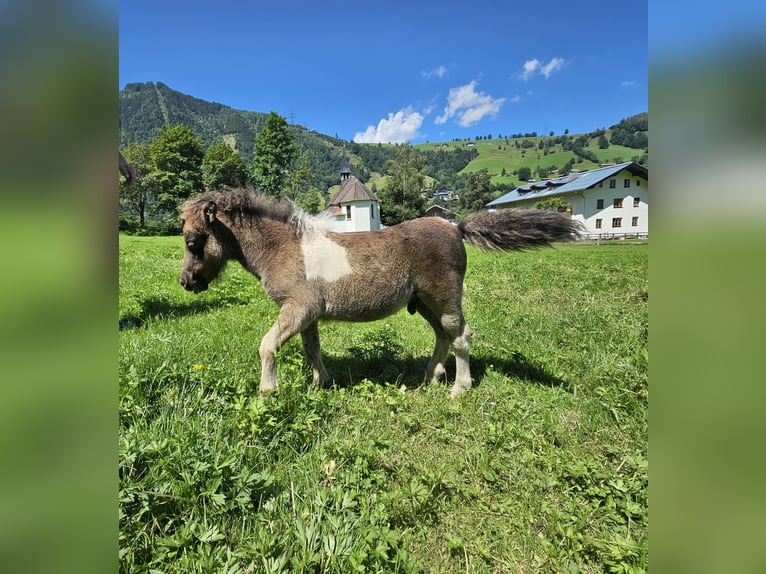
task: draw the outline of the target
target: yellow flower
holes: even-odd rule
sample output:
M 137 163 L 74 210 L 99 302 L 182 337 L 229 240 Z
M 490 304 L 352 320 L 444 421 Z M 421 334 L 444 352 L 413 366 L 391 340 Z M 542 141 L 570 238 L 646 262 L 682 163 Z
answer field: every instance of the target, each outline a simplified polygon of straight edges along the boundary
M 202 370 L 205 367 L 201 364 L 196 364 L 193 366 L 193 370 L 198 371 Z

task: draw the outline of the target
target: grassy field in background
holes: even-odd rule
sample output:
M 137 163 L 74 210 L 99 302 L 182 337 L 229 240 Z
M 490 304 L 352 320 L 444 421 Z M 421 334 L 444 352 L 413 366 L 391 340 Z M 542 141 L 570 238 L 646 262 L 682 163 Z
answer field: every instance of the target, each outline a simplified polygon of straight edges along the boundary
M 515 147 L 515 143 L 522 139 L 495 139 L 474 141 L 475 149 L 479 152 L 479 156 L 468 164 L 460 173 L 470 173 L 484 169 L 490 173 L 492 183 L 499 184 L 513 182 L 517 185 L 524 184 L 512 173 L 522 167 L 529 167 L 532 171 L 532 178 L 539 179 L 535 173 L 538 167 L 556 166 L 562 169 L 572 157 L 576 162 L 574 168 L 580 170 L 592 170 L 600 166 L 588 160 L 581 160 L 571 151 L 561 151 L 561 145 L 554 146 L 554 152 L 544 156 L 543 150 L 537 150 L 537 143 L 546 137 L 526 138 L 535 144 L 535 147 L 526 149 Z M 642 155 L 645 151 L 612 144 L 606 149 L 600 149 L 595 138 L 590 140 L 585 149 L 594 153 L 601 163 L 629 161 L 634 157 Z M 438 148 L 443 143 L 425 143 L 414 145 L 416 149 L 426 150 Z M 467 142 L 460 141 L 456 142 L 443 142 L 450 146 L 446 149 L 463 148 Z M 501 175 L 504 168 L 507 176 Z
M 483 253 L 470 247 L 464 302 L 465 317 L 477 333 L 471 350 L 474 388 L 458 401 L 448 399 L 449 385 L 422 381 L 433 344 L 433 332 L 421 318 L 402 312 L 378 323 L 329 323 L 320 325 L 325 362 L 336 383 L 330 388 L 312 386 L 310 367 L 296 338 L 279 353 L 280 390 L 265 402 L 256 397 L 260 371 L 257 346 L 278 313 L 255 279 L 234 263 L 206 293 L 194 296 L 177 285 L 183 246 L 179 237 L 120 237 L 120 434 L 119 438 L 120 564 L 121 572 L 488 572 L 642 572 L 648 568 L 647 446 L 648 424 L 648 243 L 585 243 L 514 254 Z M 447 374 L 454 377 L 454 357 L 450 357 Z

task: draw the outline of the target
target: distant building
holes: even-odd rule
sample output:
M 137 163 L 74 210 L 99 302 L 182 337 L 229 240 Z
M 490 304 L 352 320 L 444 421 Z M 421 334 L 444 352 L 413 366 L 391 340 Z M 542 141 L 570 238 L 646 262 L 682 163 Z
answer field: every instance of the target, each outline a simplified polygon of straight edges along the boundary
M 452 191 L 448 190 L 443 186 L 435 192 L 434 196 L 443 201 L 449 201 L 453 199 L 453 195 Z
M 365 187 L 355 176 L 351 175 L 349 165 L 344 146 L 341 164 L 341 181 L 340 188 L 327 205 L 325 210 L 333 216 L 331 230 L 337 232 L 372 231 L 380 229 L 380 199 Z
M 424 217 L 440 217 L 447 220 L 451 222 L 456 221 L 457 213 L 442 206 L 438 205 L 432 205 L 424 212 Z
M 535 182 L 531 181 L 498 198 L 487 204 L 487 208 L 533 208 L 537 203 L 548 199 L 559 198 L 571 206 L 572 218 L 581 222 L 585 227 L 588 238 L 648 237 L 648 198 L 649 194 L 648 169 L 635 162 L 625 162 L 588 171 L 571 173 L 566 176 Z

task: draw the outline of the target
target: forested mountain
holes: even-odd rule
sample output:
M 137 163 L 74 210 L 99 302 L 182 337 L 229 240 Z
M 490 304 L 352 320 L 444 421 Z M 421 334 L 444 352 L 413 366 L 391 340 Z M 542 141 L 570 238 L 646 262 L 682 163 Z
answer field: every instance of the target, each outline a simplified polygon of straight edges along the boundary
M 182 124 L 190 128 L 206 147 L 217 141 L 225 141 L 234 146 L 249 166 L 252 161 L 255 136 L 263 127 L 268 113 L 237 110 L 222 104 L 205 101 L 176 91 L 161 82 L 128 83 L 119 95 L 120 115 L 120 148 L 132 142 L 148 144 L 158 136 L 162 127 Z M 310 131 L 299 125 L 290 124 L 289 128 L 302 151 L 308 156 L 317 187 L 325 190 L 338 182 L 343 140 Z M 363 158 L 352 158 L 352 172 L 364 181 L 365 170 L 370 170 Z M 373 160 L 375 154 L 364 154 Z M 359 151 L 355 148 L 348 153 L 353 154 Z M 391 150 L 386 158 L 393 157 Z M 376 168 L 379 162 L 374 162 Z
M 159 135 L 161 127 L 182 124 L 188 126 L 202 141 L 205 147 L 222 138 L 233 138 L 237 148 L 246 160 L 251 159 L 255 133 L 262 128 L 267 114 L 258 112 L 248 112 L 234 109 L 224 105 L 203 100 L 177 92 L 161 82 L 128 83 L 119 95 L 120 115 L 120 147 L 132 142 L 148 144 Z
M 429 142 L 414 147 L 427 158 L 424 171 L 433 187 L 442 186 L 459 191 L 469 173 L 486 168 L 498 193 L 509 190 L 520 180 L 520 169 L 528 169 L 538 177 L 575 166 L 580 169 L 590 169 L 600 163 L 633 158 L 645 164 L 648 160 L 648 113 L 642 113 L 621 120 L 618 124 L 587 134 L 541 135 L 534 133 L 492 138 L 492 136 L 478 137 L 470 147 L 467 141 Z M 148 144 L 160 134 L 161 128 L 181 124 L 190 128 L 206 148 L 217 141 L 225 141 L 237 150 L 248 166 L 252 165 L 255 138 L 265 124 L 268 113 L 238 110 L 222 104 L 210 102 L 181 93 L 160 82 L 129 83 L 119 92 L 120 149 L 131 143 Z M 324 193 L 339 182 L 339 171 L 344 144 L 348 154 L 352 173 L 363 182 L 368 182 L 373 174 L 385 175 L 387 161 L 395 158 L 396 146 L 385 144 L 358 144 L 308 130 L 301 125 L 287 124 L 303 155 L 307 158 L 314 179 L 313 185 Z

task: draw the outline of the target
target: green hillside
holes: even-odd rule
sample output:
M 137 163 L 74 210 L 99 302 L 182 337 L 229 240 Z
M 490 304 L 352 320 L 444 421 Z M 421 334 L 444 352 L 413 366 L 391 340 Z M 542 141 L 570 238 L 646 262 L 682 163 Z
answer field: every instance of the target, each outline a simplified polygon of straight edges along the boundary
M 595 168 L 598 164 L 634 160 L 644 164 L 648 163 L 648 113 L 642 113 L 621 120 L 609 128 L 590 133 L 540 136 L 535 133 L 490 139 L 422 143 L 413 146 L 427 156 L 426 185 L 432 188 L 443 186 L 459 191 L 466 175 L 486 168 L 499 192 L 522 183 L 517 170 L 528 167 L 534 180 L 571 169 L 584 170 Z M 130 83 L 119 93 L 120 146 L 125 147 L 129 142 L 149 143 L 159 134 L 162 127 L 180 124 L 188 126 L 200 139 L 205 147 L 217 141 L 226 141 L 239 151 L 248 166 L 252 160 L 255 137 L 263 126 L 268 113 L 238 110 L 181 93 L 160 82 Z M 394 157 L 395 146 L 383 144 L 359 144 L 311 131 L 300 125 L 288 125 L 303 154 L 308 158 L 317 189 L 331 191 L 339 182 L 339 169 L 344 146 L 354 175 L 369 186 L 380 188 L 385 185 L 386 162 Z
M 582 170 L 593 169 L 604 163 L 617 163 L 634 160 L 645 165 L 648 161 L 648 147 L 638 149 L 610 143 L 605 149 L 599 148 L 599 135 L 587 134 L 576 134 L 564 136 L 548 136 L 505 138 L 416 144 L 416 148 L 424 151 L 441 149 L 445 150 L 472 149 L 478 153 L 477 157 L 461 170 L 458 174 L 466 174 L 482 170 L 487 170 L 494 185 L 517 185 L 523 183 L 516 175 L 521 167 L 530 168 L 533 179 L 541 179 L 546 176 L 557 174 L 571 162 L 571 169 Z M 585 143 L 580 154 L 568 147 L 580 138 L 584 139 Z M 614 126 L 603 133 L 604 137 L 610 141 L 618 127 Z M 551 173 L 545 174 L 539 173 L 540 168 L 547 168 Z M 566 137 L 567 141 L 561 142 L 562 137 Z

